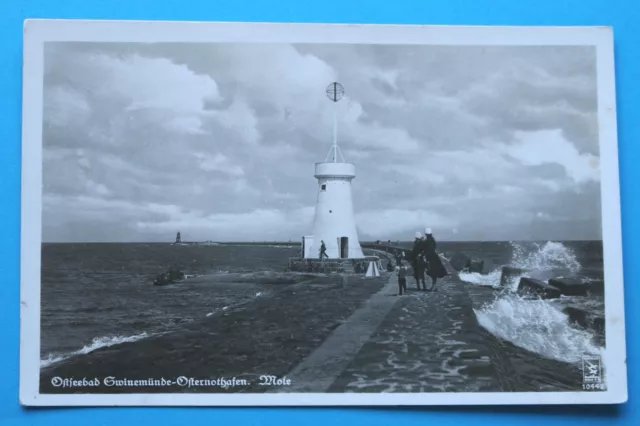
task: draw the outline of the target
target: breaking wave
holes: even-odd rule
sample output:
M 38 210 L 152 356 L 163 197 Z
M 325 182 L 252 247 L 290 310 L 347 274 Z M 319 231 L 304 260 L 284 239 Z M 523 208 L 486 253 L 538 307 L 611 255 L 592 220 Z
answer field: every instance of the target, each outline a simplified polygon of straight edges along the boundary
M 570 325 L 568 316 L 551 302 L 537 299 L 526 299 L 514 294 L 510 294 L 499 298 L 481 309 L 475 311 L 479 324 L 488 331 L 497 337 L 510 342 L 519 347 L 551 359 L 569 363 L 577 363 L 581 361 L 583 355 L 603 355 L 603 349 L 594 344 L 593 334 L 586 330 L 576 328 Z
M 581 266 L 572 250 L 561 243 L 549 241 L 545 243 L 533 243 L 529 246 L 517 243 L 511 243 L 512 251 L 512 257 L 508 265 L 516 268 L 527 269 L 535 271 L 547 271 L 561 269 L 575 272 L 581 269 Z M 485 275 L 478 273 L 461 272 L 459 276 L 461 280 L 469 283 L 483 286 L 500 287 L 502 266 L 507 266 L 502 265 L 490 273 Z M 513 280 L 517 286 L 520 276 L 515 276 Z M 527 276 L 525 272 L 522 276 Z
M 581 266 L 577 260 L 574 252 L 561 243 L 549 241 L 543 244 L 533 243 L 533 249 L 528 249 L 525 245 L 512 243 L 513 252 L 511 265 L 525 269 L 539 270 L 568 269 L 572 271 L 580 270 Z
M 498 287 L 500 286 L 501 274 L 502 273 L 501 268 L 499 268 L 486 275 L 480 273 L 460 272 L 459 276 L 462 281 L 481 286 Z
M 534 244 L 522 244 L 512 243 L 512 255 L 508 266 L 530 271 L 508 277 L 505 289 L 496 299 L 475 311 L 479 324 L 492 334 L 519 347 L 547 358 L 569 363 L 579 363 L 584 355 L 603 355 L 604 350 L 595 343 L 595 335 L 592 331 L 579 328 L 571 324 L 568 315 L 563 312 L 563 303 L 559 300 L 545 300 L 522 296 L 516 293 L 520 278 L 526 276 L 543 276 L 550 271 L 559 270 L 577 272 L 581 266 L 572 250 L 558 241 Z M 502 265 L 489 274 L 469 273 L 463 272 L 459 274 L 461 280 L 475 285 L 499 288 L 501 283 Z
M 94 338 L 91 344 L 85 345 L 82 349 L 66 354 L 49 354 L 48 357 L 40 361 L 40 367 L 44 368 L 70 358 L 74 356 L 87 354 L 100 348 L 113 346 L 119 344 L 133 342 L 149 337 L 148 333 L 143 333 L 131 336 L 107 336 Z

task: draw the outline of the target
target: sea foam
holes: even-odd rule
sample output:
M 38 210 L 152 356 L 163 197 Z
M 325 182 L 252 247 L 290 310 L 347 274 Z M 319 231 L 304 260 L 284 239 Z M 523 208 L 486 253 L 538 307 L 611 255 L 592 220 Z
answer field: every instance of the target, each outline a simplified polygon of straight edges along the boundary
M 545 243 L 533 243 L 528 247 L 523 244 L 515 243 L 511 243 L 512 251 L 512 257 L 508 265 L 516 268 L 525 269 L 536 271 L 565 270 L 575 272 L 581 269 L 581 265 L 577 260 L 575 254 L 572 250 L 561 243 L 549 241 Z M 507 265 L 502 265 L 490 273 L 485 275 L 479 273 L 461 272 L 459 276 L 461 280 L 469 283 L 483 286 L 500 287 L 500 283 L 502 271 L 502 267 Z M 526 272 L 519 276 L 515 276 L 511 279 L 512 289 L 515 290 L 520 278 L 530 275 Z
M 40 361 L 40 367 L 44 368 L 70 358 L 74 356 L 87 354 L 100 348 L 113 346 L 119 344 L 133 342 L 149 337 L 148 333 L 143 333 L 131 336 L 106 336 L 94 338 L 91 343 L 76 351 L 64 354 L 49 354 L 48 357 Z
M 603 355 L 604 350 L 594 343 L 594 334 L 590 331 L 578 328 L 571 324 L 568 317 L 563 311 L 564 306 L 560 301 L 535 299 L 516 294 L 517 287 L 521 277 L 528 276 L 529 271 L 512 277 L 506 287 L 506 292 L 501 293 L 496 299 L 475 311 L 479 324 L 490 333 L 519 347 L 547 358 L 569 363 L 579 363 L 584 355 Z M 555 270 L 567 270 L 575 272 L 582 268 L 572 250 L 558 241 L 526 246 L 512 242 L 512 257 L 508 265 L 517 268 L 530 270 L 534 273 Z M 492 287 L 499 287 L 502 273 L 502 266 L 488 274 L 470 273 L 463 272 L 459 274 L 461 280 L 476 285 Z
M 548 358 L 569 363 L 579 363 L 584 355 L 602 355 L 603 349 L 594 344 L 593 334 L 588 331 L 571 326 L 567 315 L 562 312 L 553 302 L 537 299 L 526 299 L 514 294 L 509 294 L 495 300 L 481 309 L 475 311 L 479 324 L 488 331 L 497 337 L 510 342 L 517 346 Z

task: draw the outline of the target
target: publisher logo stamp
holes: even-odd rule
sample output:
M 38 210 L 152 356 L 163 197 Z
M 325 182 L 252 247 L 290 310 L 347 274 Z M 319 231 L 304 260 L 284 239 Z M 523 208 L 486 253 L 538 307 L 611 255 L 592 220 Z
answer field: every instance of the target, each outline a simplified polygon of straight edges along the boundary
M 584 355 L 582 359 L 583 373 L 583 384 L 597 384 L 602 383 L 602 371 L 601 356 Z

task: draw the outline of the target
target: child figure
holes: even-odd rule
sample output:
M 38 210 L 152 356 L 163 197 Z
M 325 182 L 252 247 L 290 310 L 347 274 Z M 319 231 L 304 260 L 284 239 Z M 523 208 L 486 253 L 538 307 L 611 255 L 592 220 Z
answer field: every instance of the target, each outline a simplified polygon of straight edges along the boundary
M 404 264 L 401 262 L 397 268 L 398 274 L 399 296 L 403 295 L 403 293 L 406 293 L 406 274 L 407 270 Z

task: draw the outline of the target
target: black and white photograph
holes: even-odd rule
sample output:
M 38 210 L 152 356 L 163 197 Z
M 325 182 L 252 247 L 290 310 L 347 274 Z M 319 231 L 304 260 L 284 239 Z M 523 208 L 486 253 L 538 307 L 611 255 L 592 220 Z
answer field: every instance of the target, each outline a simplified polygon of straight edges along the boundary
M 612 35 L 607 28 L 485 28 L 257 24 L 31 21 L 25 28 L 21 402 L 26 405 L 376 405 L 615 403 L 626 399 L 622 263 Z

